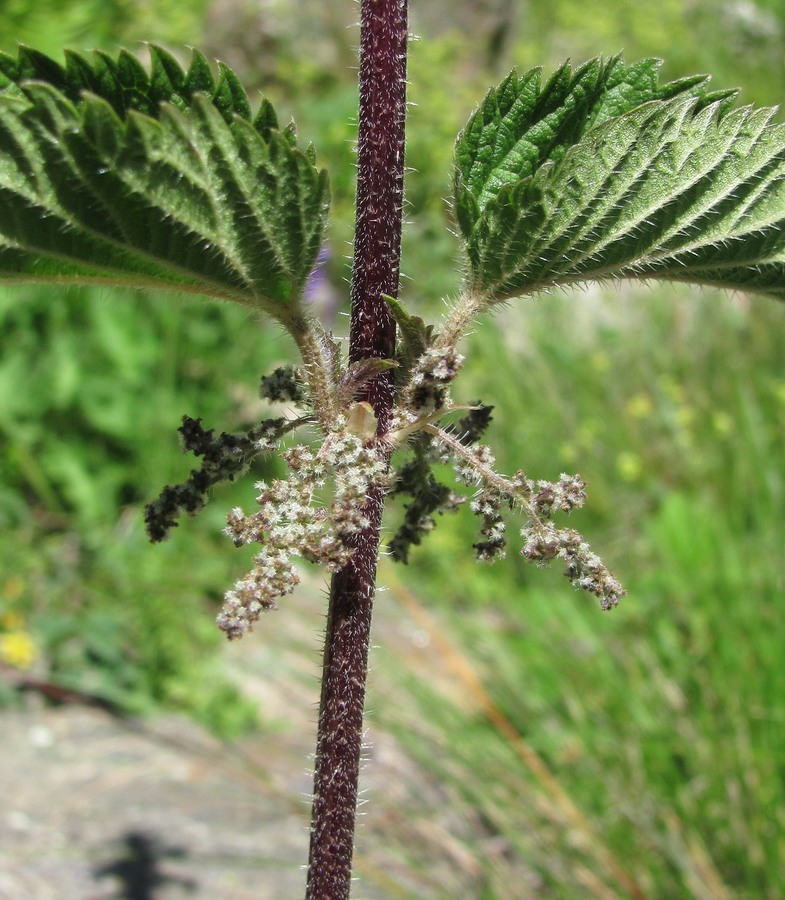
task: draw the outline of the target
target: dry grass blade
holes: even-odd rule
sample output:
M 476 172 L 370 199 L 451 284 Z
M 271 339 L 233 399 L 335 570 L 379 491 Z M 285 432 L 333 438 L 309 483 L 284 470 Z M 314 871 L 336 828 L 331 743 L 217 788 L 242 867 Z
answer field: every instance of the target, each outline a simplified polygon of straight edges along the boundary
M 460 681 L 467 693 L 492 725 L 514 750 L 516 754 L 534 776 L 557 807 L 565 821 L 571 825 L 603 865 L 610 877 L 632 897 L 641 900 L 645 897 L 643 889 L 595 833 L 590 824 L 537 753 L 527 742 L 487 692 L 471 663 L 444 635 L 437 623 L 429 616 L 412 593 L 397 580 L 389 565 L 384 567 L 383 579 L 391 592 L 423 630 L 428 634 L 433 646 L 447 667 Z M 615 896 L 592 877 L 592 884 L 585 883 L 595 896 Z

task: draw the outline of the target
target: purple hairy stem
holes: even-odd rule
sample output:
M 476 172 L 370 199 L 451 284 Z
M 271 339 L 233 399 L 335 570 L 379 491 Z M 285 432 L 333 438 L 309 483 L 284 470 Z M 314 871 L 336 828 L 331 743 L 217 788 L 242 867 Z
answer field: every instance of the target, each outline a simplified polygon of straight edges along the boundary
M 404 165 L 407 29 L 407 0 L 361 0 L 360 80 L 357 206 L 351 297 L 350 362 L 372 357 L 393 358 L 395 351 L 395 324 L 381 295 L 398 296 Z M 323 664 L 323 675 L 315 767 L 307 900 L 342 900 L 349 897 L 350 889 L 370 629 L 384 497 L 380 486 L 368 492 L 365 509 L 368 525 L 352 537 L 353 554 L 348 564 L 332 578 Z M 370 403 L 377 417 L 379 435 L 389 430 L 394 397 L 393 373 L 386 371 L 365 384 L 358 399 Z

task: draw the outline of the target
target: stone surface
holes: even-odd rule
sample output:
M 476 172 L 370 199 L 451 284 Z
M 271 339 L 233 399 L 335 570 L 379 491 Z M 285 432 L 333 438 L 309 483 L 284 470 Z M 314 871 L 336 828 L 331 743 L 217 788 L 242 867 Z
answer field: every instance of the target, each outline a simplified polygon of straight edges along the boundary
M 224 648 L 225 671 L 259 706 L 262 728 L 239 744 L 223 744 L 184 716 L 172 715 L 141 721 L 116 718 L 101 710 L 78 705 L 48 706 L 33 696 L 25 710 L 0 712 L 0 900 L 295 900 L 304 896 L 312 758 L 319 692 L 320 636 L 326 600 L 320 591 L 312 590 L 266 618 L 257 633 Z M 408 672 L 440 688 L 439 694 L 467 705 L 459 684 L 431 645 L 429 637 L 385 591 L 377 600 L 361 796 L 354 869 L 357 880 L 352 900 L 384 900 L 482 896 L 482 867 L 476 854 L 488 837 L 457 791 L 436 779 L 430 766 L 423 768 L 380 723 L 382 708 L 415 716 L 419 707 L 402 696 L 400 678 Z M 420 736 L 420 753 L 440 761 L 447 748 Z
M 2 714 L 0 793 L 4 799 L 0 821 L 0 894 L 3 900 L 138 898 L 263 898 L 300 897 L 303 892 L 303 863 L 307 858 L 307 807 L 292 809 L 247 770 L 242 761 L 187 720 L 176 718 L 139 723 L 117 720 L 98 710 L 72 706 Z M 307 778 L 303 775 L 300 791 L 307 792 Z

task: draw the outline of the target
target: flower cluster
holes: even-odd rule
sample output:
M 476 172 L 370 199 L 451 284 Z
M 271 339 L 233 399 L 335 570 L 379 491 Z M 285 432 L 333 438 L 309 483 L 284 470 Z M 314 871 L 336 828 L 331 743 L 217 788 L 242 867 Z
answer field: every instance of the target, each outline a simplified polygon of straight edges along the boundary
M 260 543 L 261 549 L 253 558 L 254 568 L 225 594 L 223 609 L 217 618 L 218 625 L 231 638 L 236 638 L 251 630 L 263 611 L 275 607 L 277 598 L 292 592 L 300 580 L 293 563 L 296 557 L 324 565 L 328 571 L 335 572 L 345 565 L 352 552 L 346 540 L 369 524 L 365 514 L 365 501 L 372 486 L 383 483 L 386 475 L 386 461 L 373 446 L 367 446 L 360 437 L 346 429 L 329 434 L 318 453 L 303 445 L 292 446 L 282 454 L 289 468 L 289 479 L 257 484 L 259 511 L 249 515 L 237 508 L 228 515 L 226 533 L 237 546 Z M 328 481 L 333 491 L 330 506 L 317 503 L 317 491 L 328 491 Z
M 260 396 L 273 402 L 288 402 L 303 403 L 306 398 L 306 392 L 304 386 L 304 374 L 291 366 L 277 367 L 271 375 L 262 377 L 259 390 Z
M 403 520 L 388 544 L 388 550 L 395 561 L 407 563 L 411 546 L 420 544 L 423 537 L 435 527 L 434 514 L 454 511 L 466 500 L 448 486 L 439 482 L 432 472 L 434 442 L 429 435 L 419 430 L 412 438 L 410 442 L 414 458 L 395 469 L 391 476 L 388 497 L 405 495 L 411 498 L 409 503 L 405 504 Z
M 476 552 L 478 560 L 487 561 L 496 558 L 504 558 L 506 545 L 506 526 L 501 513 L 501 507 L 504 499 L 502 495 L 493 491 L 484 491 L 472 500 L 470 507 L 473 513 L 483 518 L 481 533 L 484 539 L 472 545 Z
M 410 376 L 404 405 L 419 416 L 447 408 L 449 404 L 449 386 L 463 365 L 464 357 L 452 348 L 441 348 L 429 347 L 420 356 Z
M 488 445 L 477 445 L 472 448 L 470 442 L 462 439 L 461 445 L 472 450 L 464 454 L 448 453 L 446 461 L 452 462 L 455 472 L 456 480 L 470 486 L 479 486 L 470 504 L 471 511 L 482 519 L 481 533 L 484 539 L 472 545 L 479 561 L 488 561 L 506 556 L 506 527 L 502 513 L 504 506 L 510 507 L 510 497 L 507 491 L 482 476 L 482 470 L 492 470 L 495 460 Z
M 530 524 L 522 529 L 521 534 L 526 539 L 521 554 L 538 565 L 546 565 L 556 557 L 565 560 L 565 574 L 573 585 L 596 595 L 600 600 L 600 605 L 603 610 L 608 610 L 618 605 L 621 597 L 626 593 L 623 587 L 607 568 L 599 556 L 593 552 L 588 544 L 577 531 L 568 528 L 558 529 L 550 522 L 536 529 Z
M 573 585 L 596 595 L 604 611 L 616 606 L 626 591 L 579 533 L 573 529 L 556 527 L 551 518 L 557 512 L 569 513 L 584 504 L 586 498 L 585 485 L 579 475 L 562 474 L 556 482 L 530 480 L 521 471 L 510 477 L 501 476 L 494 469 L 494 457 L 486 445 L 473 446 L 456 438 L 450 431 L 428 424 L 425 429 L 441 447 L 441 455 L 450 457 L 458 481 L 477 488 L 469 508 L 482 519 L 482 540 L 473 545 L 479 560 L 490 560 L 504 556 L 506 540 L 503 510 L 517 507 L 524 511 L 528 520 L 521 531 L 524 543 L 521 553 L 527 559 L 543 567 L 558 558 L 565 562 L 565 574 Z
M 257 454 L 275 450 L 282 436 L 299 425 L 301 421 L 279 418 L 266 420 L 245 432 L 237 433 L 222 432 L 217 437 L 213 429 L 205 429 L 200 420 L 185 416 L 179 429 L 184 450 L 202 458 L 201 466 L 191 471 L 188 479 L 180 484 L 165 486 L 157 499 L 148 504 L 145 510 L 146 529 L 152 542 L 164 541 L 172 527 L 177 527 L 177 519 L 183 511 L 193 516 L 205 506 L 210 489 L 222 481 L 232 481 L 246 470 Z

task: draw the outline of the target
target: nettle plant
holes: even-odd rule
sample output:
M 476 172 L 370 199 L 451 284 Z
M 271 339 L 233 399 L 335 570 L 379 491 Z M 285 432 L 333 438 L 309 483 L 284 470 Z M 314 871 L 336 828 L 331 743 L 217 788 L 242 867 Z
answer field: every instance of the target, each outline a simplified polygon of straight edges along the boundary
M 216 73 L 198 51 L 186 71 L 167 51 L 151 46 L 149 71 L 131 55 L 66 53 L 64 66 L 27 47 L 0 59 L 0 272 L 3 281 L 129 285 L 219 297 L 266 313 L 291 335 L 302 361 L 263 378 L 262 396 L 299 406 L 301 414 L 264 421 L 244 434 L 217 434 L 186 416 L 180 429 L 186 449 L 202 459 L 185 483 L 167 487 L 145 512 L 150 538 L 161 541 L 181 513 L 196 513 L 215 484 L 238 477 L 259 454 L 281 453 L 289 477 L 257 484 L 254 511 L 231 510 L 226 531 L 236 546 L 256 545 L 253 569 L 227 592 L 217 623 L 231 639 L 242 636 L 298 582 L 296 559 L 320 564 L 332 574 L 315 770 L 308 897 L 336 898 L 349 896 L 370 623 L 383 506 L 387 497 L 408 497 L 401 526 L 388 545 L 400 562 L 434 525 L 436 514 L 466 503 L 480 519 L 476 556 L 483 561 L 504 555 L 509 515 L 519 513 L 520 552 L 537 566 L 559 561 L 572 584 L 595 595 L 604 611 L 616 606 L 625 591 L 580 533 L 557 522 L 586 499 L 581 476 L 562 474 L 555 482 L 499 473 L 482 438 L 492 407 L 455 404 L 449 391 L 464 362 L 458 345 L 478 316 L 518 297 L 591 280 L 660 278 L 784 296 L 785 277 L 785 128 L 772 122 L 773 110 L 734 107 L 735 91 L 710 92 L 704 75 L 659 85 L 656 59 L 626 65 L 619 56 L 560 68 L 544 82 L 540 69 L 511 74 L 489 92 L 456 140 L 452 210 L 465 261 L 463 290 L 442 322 L 430 325 L 409 313 L 398 297 L 403 188 L 407 21 L 406 0 L 362 0 L 357 206 L 348 349 L 312 316 L 303 296 L 325 238 L 329 192 L 313 147 L 298 148 L 294 125 L 282 128 L 266 99 L 254 112 L 235 74 L 219 62 Z M 463 493 L 437 479 L 434 466 L 450 462 Z

